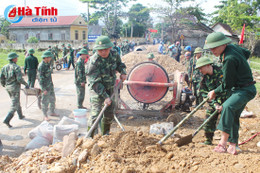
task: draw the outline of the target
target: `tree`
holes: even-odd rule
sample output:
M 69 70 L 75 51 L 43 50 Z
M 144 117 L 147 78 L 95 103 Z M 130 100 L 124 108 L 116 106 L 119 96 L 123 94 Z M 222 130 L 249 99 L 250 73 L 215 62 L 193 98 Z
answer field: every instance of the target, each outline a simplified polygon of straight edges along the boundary
M 151 24 L 150 13 L 150 9 L 149 9 L 141 4 L 140 3 L 136 3 L 138 4 L 134 4 L 129 10 L 128 15 L 128 24 L 131 26 L 133 35 L 131 36 L 138 37 L 142 37 L 145 33 L 145 32 Z
M 100 19 L 105 25 L 105 31 L 108 36 L 115 39 L 119 38 L 120 31 L 119 33 L 117 29 L 121 29 L 122 24 L 119 19 L 121 17 L 126 15 L 124 14 L 126 13 L 122 12 L 122 7 L 127 5 L 126 4 L 132 0 L 79 0 L 81 1 L 89 4 L 91 8 L 95 8 L 96 10 L 96 12 L 95 17 Z
M 4 17 L 0 17 L 0 33 L 4 35 L 5 36 L 7 37 L 5 38 L 9 38 L 9 35 L 8 28 L 10 25 L 10 24 Z
M 27 39 L 27 43 L 38 43 L 38 39 L 35 37 L 29 37 L 31 38 Z

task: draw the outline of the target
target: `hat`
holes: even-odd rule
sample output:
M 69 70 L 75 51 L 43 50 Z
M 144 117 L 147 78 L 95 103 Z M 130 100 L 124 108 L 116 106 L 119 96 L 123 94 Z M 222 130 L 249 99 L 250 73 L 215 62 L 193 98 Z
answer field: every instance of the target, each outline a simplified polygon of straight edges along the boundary
M 34 54 L 35 53 L 34 49 L 29 49 L 28 53 L 29 51 L 29 54 Z
M 147 56 L 148 59 L 152 59 L 155 58 L 153 53 L 149 53 Z
M 81 51 L 77 53 L 81 55 L 84 54 L 88 55 L 88 51 L 87 50 L 83 48 L 84 49 L 79 50 Z
M 53 55 L 50 51 L 45 51 L 41 57 L 44 58 L 51 57 L 52 59 Z
M 50 48 L 51 46 L 52 45 L 47 46 Z
M 191 51 L 191 46 L 186 46 L 185 49 L 187 51 Z
M 213 60 L 206 56 L 202 56 L 204 57 L 199 58 L 196 63 L 196 67 L 195 68 L 197 69 L 204 66 L 209 64 L 213 64 Z
M 224 35 L 222 32 L 215 32 L 210 34 L 209 34 L 206 39 L 204 47 L 204 49 L 208 49 L 217 47 L 223 45 L 230 43 L 231 43 L 232 40 Z
M 199 53 L 203 53 L 203 49 L 201 47 L 197 47 L 194 52 L 194 54 Z
M 66 45 L 69 47 L 71 47 L 71 44 Z
M 18 57 L 20 57 L 14 52 L 12 52 L 8 54 L 8 58 L 6 59 L 10 60 L 14 59 Z
M 65 46 L 64 42 L 61 46 Z
M 94 50 L 98 50 L 107 49 L 114 46 L 109 37 L 107 36 L 99 36 L 96 40 L 94 48 Z

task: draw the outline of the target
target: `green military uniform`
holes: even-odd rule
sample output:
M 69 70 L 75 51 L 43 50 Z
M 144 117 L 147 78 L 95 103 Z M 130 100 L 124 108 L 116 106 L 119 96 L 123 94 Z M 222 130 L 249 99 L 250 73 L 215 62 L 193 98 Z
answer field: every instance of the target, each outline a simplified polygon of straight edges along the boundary
M 76 64 L 75 73 L 75 80 L 77 95 L 78 100 L 77 105 L 78 103 L 78 108 L 84 108 L 83 105 L 84 100 L 85 96 L 85 86 L 81 86 L 82 83 L 86 83 L 86 78 L 85 67 L 84 60 L 81 58 L 79 58 Z M 84 54 L 88 55 L 88 51 L 86 49 L 82 49 L 79 53 L 80 55 Z
M 221 94 L 227 90 L 232 90 L 231 95 L 225 102 L 223 105 L 223 109 L 221 113 L 221 117 L 217 129 L 229 134 L 229 142 L 237 144 L 239 136 L 238 132 L 239 130 L 239 118 L 243 110 L 248 102 L 255 97 L 256 93 L 256 87 L 255 89 L 252 73 L 249 65 L 247 61 L 250 55 L 250 51 L 232 44 L 228 44 L 232 40 L 226 37 L 225 37 L 223 33 L 218 32 L 208 35 L 204 49 L 219 47 L 219 46 L 227 44 L 225 49 L 220 56 L 220 60 L 222 61 L 223 65 L 222 69 L 223 71 L 223 83 L 217 87 L 214 91 L 217 96 Z
M 55 46 L 55 48 L 54 46 L 52 51 L 54 56 L 54 57 L 55 62 L 58 58 L 59 48 L 58 50 L 58 45 Z
M 75 68 L 74 61 L 74 49 L 72 49 L 70 44 L 68 44 L 70 58 L 69 59 L 68 68 L 69 70 L 71 63 L 74 69 Z
M 111 49 L 108 58 L 103 58 L 99 56 L 97 52 L 88 60 L 86 72 L 88 79 L 88 84 L 90 91 L 91 115 L 89 122 L 89 129 L 96 119 L 102 108 L 104 104 L 105 99 L 110 97 L 112 95 L 114 88 L 116 77 L 116 70 L 122 74 L 126 74 L 126 67 L 124 63 L 122 63 L 121 59 L 117 52 Z M 110 130 L 111 120 L 112 122 L 114 111 L 115 106 L 115 102 L 112 98 L 112 104 L 107 108 L 101 121 L 101 126 L 102 134 L 108 134 Z M 109 48 L 113 46 L 110 40 L 107 36 L 100 36 L 96 41 L 94 49 L 96 50 L 100 50 Z
M 199 91 L 202 96 L 202 97 L 207 98 L 208 92 L 209 92 L 217 88 L 222 82 L 223 76 L 223 71 L 222 73 L 221 67 L 215 66 L 217 65 L 212 65 L 213 71 L 212 75 L 207 74 L 203 76 L 203 78 L 200 84 L 200 89 Z M 216 124 L 219 114 L 216 114 L 204 127 L 206 139 L 205 144 L 210 145 L 212 144 L 214 133 L 216 129 Z M 213 114 L 216 109 L 215 108 L 215 104 L 222 105 L 229 95 L 228 92 L 223 92 L 210 102 L 209 103 L 209 107 L 206 112 L 206 118 L 207 118 L 212 114 Z M 202 57 L 197 61 L 196 70 L 199 68 L 208 64 L 213 64 L 213 62 L 210 58 L 206 57 Z
M 62 49 L 63 63 L 63 68 L 67 67 L 68 63 L 67 65 L 68 62 L 67 61 L 67 56 L 66 56 L 68 52 L 66 48 L 64 42 L 62 45 Z
M 54 63 L 55 59 L 53 58 L 55 58 L 53 53 L 53 49 L 50 47 L 52 46 L 48 46 L 48 50 L 47 51 L 51 52 L 52 56 L 52 61 L 51 59 L 50 65 L 51 73 L 53 73 L 54 65 Z
M 121 48 L 122 52 L 122 56 L 130 52 L 130 47 L 128 42 L 127 39 L 123 45 L 122 46 L 122 50 Z
M 36 52 L 32 49 L 31 49 L 27 52 L 29 52 L 29 56 L 25 59 L 24 71 L 25 75 L 27 70 L 28 82 L 29 87 L 35 88 L 34 87 L 34 86 L 36 78 L 38 63 L 38 59 L 34 56 L 32 55 Z
M 88 53 L 89 49 L 88 44 L 86 41 L 83 45 L 83 49 L 85 49 Z M 85 46 L 84 47 L 84 45 L 85 45 Z
M 39 64 L 38 71 L 38 73 L 39 77 L 38 77 L 41 90 L 42 90 L 42 110 L 45 117 L 47 117 L 48 108 L 49 104 L 50 106 L 51 113 L 54 113 L 55 107 L 56 97 L 55 99 L 54 86 L 52 80 L 51 72 L 50 68 L 50 64 L 43 61 Z M 42 58 L 52 57 L 54 55 L 49 51 L 45 51 L 42 56 Z M 47 93 L 45 96 L 44 91 L 47 91 Z
M 4 122 L 8 127 L 12 127 L 9 123 L 10 121 L 13 117 L 16 110 L 20 119 L 23 119 L 24 117 L 22 114 L 22 109 L 20 105 L 20 94 L 21 84 L 26 85 L 24 86 L 28 87 L 28 85 L 24 80 L 22 77 L 21 69 L 15 62 L 11 61 L 19 56 L 17 54 L 12 52 L 8 54 L 8 59 L 10 62 L 2 68 L 1 73 L 1 85 L 6 88 L 7 91 L 10 97 L 12 102 L 10 111 L 9 112 L 4 121 Z

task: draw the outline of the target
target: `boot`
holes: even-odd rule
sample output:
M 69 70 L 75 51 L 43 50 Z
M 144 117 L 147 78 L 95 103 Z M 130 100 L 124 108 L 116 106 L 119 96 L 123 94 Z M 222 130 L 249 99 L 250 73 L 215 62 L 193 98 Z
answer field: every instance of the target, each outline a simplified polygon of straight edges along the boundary
M 101 134 L 104 135 L 109 135 L 110 129 L 110 125 L 112 124 L 109 123 L 107 123 L 104 121 L 104 117 L 101 121 Z
M 14 113 L 9 112 L 4 121 L 2 122 L 5 123 L 9 128 L 13 128 L 12 127 L 10 124 L 10 120 L 13 118 L 14 114 Z
M 206 145 L 212 145 L 212 141 L 213 139 L 214 133 L 210 132 L 205 132 L 206 140 L 204 143 Z
M 17 111 L 17 113 L 19 117 L 19 119 L 24 119 L 25 117 L 22 113 L 22 111 L 21 106 Z

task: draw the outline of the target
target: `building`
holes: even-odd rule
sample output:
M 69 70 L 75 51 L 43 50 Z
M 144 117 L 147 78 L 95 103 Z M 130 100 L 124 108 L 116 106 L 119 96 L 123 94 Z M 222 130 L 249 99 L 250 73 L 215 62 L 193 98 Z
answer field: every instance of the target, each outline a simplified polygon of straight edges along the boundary
M 88 36 L 88 28 L 85 21 L 82 17 L 78 15 L 79 16 L 65 16 L 43 17 L 27 17 L 23 18 L 21 22 L 17 23 L 14 23 L 9 26 L 9 36 L 10 40 L 14 40 L 18 43 L 26 43 L 27 39 L 31 37 L 35 37 L 41 42 L 46 41 L 53 42 L 51 41 L 74 40 L 87 40 Z
M 221 23 L 217 23 L 213 25 L 212 28 L 214 31 L 215 32 L 221 32 L 228 37 L 232 39 L 233 42 L 238 43 L 240 38 L 239 39 L 240 35 L 239 37 L 236 32 L 232 30 L 230 26 L 226 24 Z

